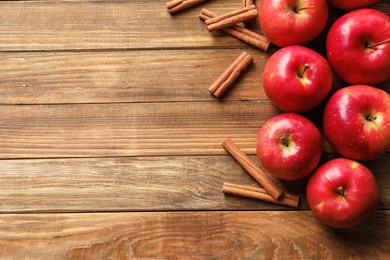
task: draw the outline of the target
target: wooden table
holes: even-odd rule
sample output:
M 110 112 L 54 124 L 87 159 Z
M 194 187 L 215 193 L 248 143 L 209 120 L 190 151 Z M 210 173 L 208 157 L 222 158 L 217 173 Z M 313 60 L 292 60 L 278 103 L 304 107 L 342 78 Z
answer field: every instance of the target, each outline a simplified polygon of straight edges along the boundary
M 171 16 L 167 11 L 164 0 L 97 1 L 0 1 L 0 103 L 0 187 L 0 259 L 299 259 L 345 259 L 349 258 L 384 259 L 390 257 L 390 153 L 375 161 L 366 163 L 376 176 L 380 190 L 380 200 L 376 214 L 362 224 L 349 230 L 336 230 L 322 225 L 310 212 L 305 196 L 306 180 L 294 182 L 277 182 L 285 189 L 301 196 L 299 208 L 295 210 L 281 205 L 224 195 L 221 191 L 223 181 L 256 186 L 256 181 L 220 146 L 226 138 L 232 138 L 256 163 L 255 138 L 263 123 L 280 112 L 267 100 L 261 85 L 262 71 L 267 60 L 277 48 L 273 46 L 265 53 L 220 31 L 209 33 L 197 14 L 205 7 L 220 14 L 241 8 L 241 0 L 208 1 Z M 254 62 L 219 101 L 206 89 L 243 50 L 253 56 Z M 338 156 L 324 139 L 324 154 L 322 162 Z M 323 54 L 323 34 L 309 45 Z M 321 109 L 305 115 L 320 126 Z M 384 0 L 374 7 L 390 14 L 390 1 Z M 341 13 L 333 9 L 330 22 Z M 389 81 L 380 85 L 389 92 Z M 249 29 L 260 32 L 256 22 Z M 340 81 L 335 80 L 335 88 L 342 87 Z

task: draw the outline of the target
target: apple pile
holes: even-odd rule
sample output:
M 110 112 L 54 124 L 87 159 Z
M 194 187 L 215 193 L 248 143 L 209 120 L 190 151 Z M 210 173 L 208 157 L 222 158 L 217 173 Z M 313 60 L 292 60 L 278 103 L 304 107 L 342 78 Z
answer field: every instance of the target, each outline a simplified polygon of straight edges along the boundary
M 390 80 L 390 17 L 384 13 L 369 7 L 379 2 L 378 0 L 263 0 L 259 4 L 259 21 L 262 32 L 271 42 L 280 48 L 270 58 L 265 66 L 262 79 L 264 91 L 271 102 L 284 112 L 266 122 L 259 131 L 256 143 L 257 157 L 264 170 L 274 177 L 290 181 L 297 180 L 309 176 L 306 192 L 309 205 L 314 215 L 324 224 L 337 228 L 347 228 L 355 226 L 368 218 L 376 209 L 378 202 L 378 189 L 374 174 L 360 162 L 379 158 L 390 149 L 390 94 L 374 85 Z M 339 153 L 341 158 L 331 160 L 320 166 L 320 160 L 322 153 L 322 137 L 318 128 L 302 114 L 319 107 L 324 102 L 323 133 L 330 145 Z M 325 28 L 328 18 L 328 3 L 346 12 L 330 26 L 326 39 L 326 57 L 303 45 L 315 39 Z M 330 95 L 333 81 L 332 72 L 347 84 Z

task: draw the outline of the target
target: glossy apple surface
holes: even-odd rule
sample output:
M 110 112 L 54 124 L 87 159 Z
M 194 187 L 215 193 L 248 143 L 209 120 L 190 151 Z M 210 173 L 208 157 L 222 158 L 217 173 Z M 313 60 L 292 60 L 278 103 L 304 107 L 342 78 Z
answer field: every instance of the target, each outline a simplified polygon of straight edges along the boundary
M 377 10 L 366 8 L 352 11 L 342 16 L 334 22 L 329 31 L 326 40 L 326 49 L 328 61 L 339 77 L 346 82 L 353 85 L 362 84 L 374 85 L 390 79 L 390 17 L 384 13 Z
M 261 165 L 267 173 L 275 177 L 286 180 L 298 180 L 310 174 L 318 165 L 322 152 L 322 141 L 320 132 L 312 122 L 303 116 L 293 113 L 284 113 L 272 118 L 263 125 L 258 134 L 257 141 L 257 155 Z
M 373 6 L 374 5 L 380 2 L 382 0 L 328 0 L 329 3 L 335 7 L 342 10 L 348 11 L 360 8 Z
M 301 45 L 309 42 L 319 35 L 325 27 L 328 17 L 328 6 L 326 0 L 262 0 L 259 5 L 259 21 L 262 31 L 269 41 L 281 47 L 294 44 Z
M 272 103 L 283 111 L 288 112 L 302 113 L 311 110 L 324 100 L 331 88 L 332 84 L 332 71 L 326 59 L 316 52 L 306 47 L 295 45 L 290 45 L 282 48 L 272 55 L 267 62 L 263 72 L 263 88 L 267 96 Z
M 323 121 L 323 125 L 325 137 L 334 148 L 338 152 L 344 156 L 354 160 L 363 161 L 376 159 L 390 149 L 390 95 L 381 89 L 365 85 L 355 85 L 340 89 L 333 94 L 328 101 L 325 107 Z
M 332 227 L 339 228 L 349 228 L 359 224 L 368 218 L 376 209 L 378 202 L 378 189 L 375 178 L 371 171 L 362 164 L 352 160 L 344 158 L 338 158 L 327 162 L 319 167 L 310 178 L 306 189 L 308 203 L 313 213 L 321 222 Z

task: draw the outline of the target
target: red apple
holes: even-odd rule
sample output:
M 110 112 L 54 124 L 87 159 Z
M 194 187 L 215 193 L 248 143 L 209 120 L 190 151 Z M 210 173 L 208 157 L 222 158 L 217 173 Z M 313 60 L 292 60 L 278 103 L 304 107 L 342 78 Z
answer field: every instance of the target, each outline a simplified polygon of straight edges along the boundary
M 349 228 L 359 224 L 368 218 L 376 209 L 378 202 L 378 189 L 375 178 L 371 171 L 362 164 L 352 160 L 344 158 L 338 158 L 327 162 L 318 168 L 309 179 L 306 192 L 309 205 L 313 213 L 321 222 L 332 227 L 339 228 Z
M 384 13 L 377 10 L 366 8 L 352 11 L 342 16 L 334 22 L 329 31 L 326 40 L 326 50 L 329 63 L 341 79 L 350 84 L 366 84 L 371 85 L 380 83 L 390 79 L 390 17 Z
M 259 7 L 259 21 L 262 31 L 269 41 L 281 47 L 296 44 L 298 45 L 308 43 L 320 34 L 325 27 L 328 17 L 328 6 L 326 0 L 261 0 Z
M 332 71 L 326 59 L 316 52 L 306 47 L 295 45 L 282 48 L 272 55 L 266 64 L 263 74 L 263 88 L 267 96 L 274 105 L 286 112 L 290 112 L 301 113 L 306 112 L 312 109 L 325 99 L 331 89 L 332 83 Z
M 328 0 L 329 3 L 335 7 L 342 10 L 348 11 L 360 8 L 373 6 L 374 5 L 380 2 L 382 0 Z
M 257 141 L 257 155 L 260 163 L 266 172 L 275 177 L 286 180 L 298 180 L 310 174 L 318 165 L 322 152 L 322 141 L 320 132 L 312 122 L 303 116 L 293 113 L 283 113 L 272 118 L 263 125 L 258 134 Z
M 390 95 L 381 89 L 365 85 L 356 85 L 340 89 L 331 96 L 325 107 L 323 121 L 324 135 L 335 150 L 344 156 L 354 160 L 373 160 L 379 157 L 390 149 Z

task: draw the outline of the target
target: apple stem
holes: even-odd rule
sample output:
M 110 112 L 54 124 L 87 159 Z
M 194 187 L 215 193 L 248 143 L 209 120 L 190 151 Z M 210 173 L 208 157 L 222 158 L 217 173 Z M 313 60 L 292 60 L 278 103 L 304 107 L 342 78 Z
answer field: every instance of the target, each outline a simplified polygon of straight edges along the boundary
M 345 189 L 341 186 L 337 188 L 337 191 L 339 195 L 344 197 L 345 193 Z
M 306 7 L 297 8 L 299 9 L 294 9 L 294 12 L 297 13 L 302 10 L 309 9 L 313 9 L 316 7 L 314 6 L 304 6 Z
M 366 48 L 370 48 L 381 45 L 387 43 L 389 43 L 390 42 L 390 38 L 388 39 L 387 39 L 383 41 L 376 43 L 372 43 L 367 45 Z
M 367 116 L 366 119 L 368 121 L 374 121 L 378 118 L 375 116 Z
M 306 71 L 306 70 L 310 68 L 310 66 L 307 62 L 305 65 L 304 63 L 304 66 L 302 70 L 298 76 L 301 78 L 303 77 L 303 75 Z

